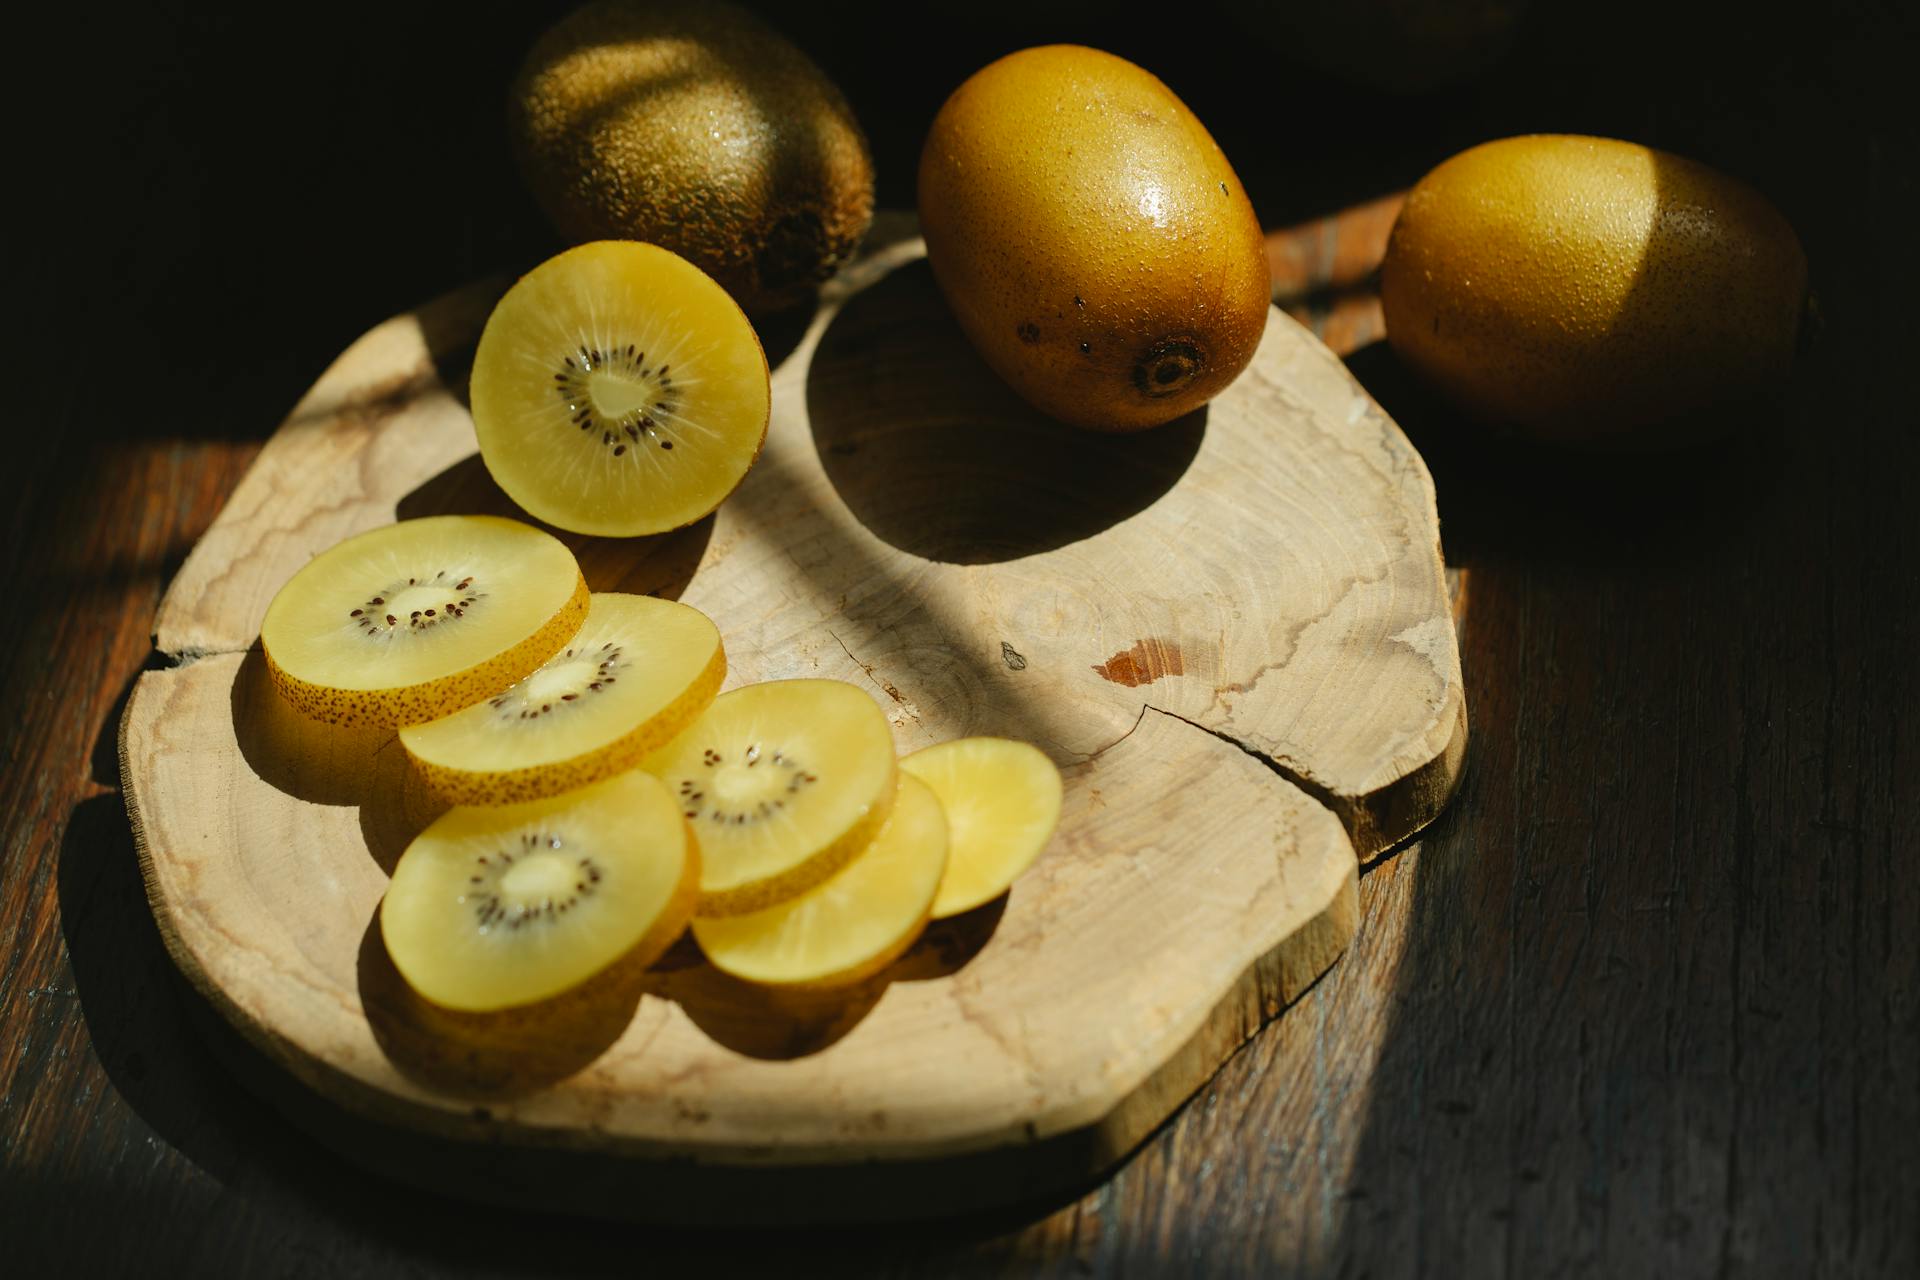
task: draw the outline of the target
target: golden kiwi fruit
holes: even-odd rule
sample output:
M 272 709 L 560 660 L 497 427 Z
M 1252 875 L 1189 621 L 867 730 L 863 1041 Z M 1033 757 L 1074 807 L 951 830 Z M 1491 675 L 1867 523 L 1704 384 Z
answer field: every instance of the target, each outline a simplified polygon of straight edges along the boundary
M 593 593 L 585 622 L 564 648 L 534 672 L 497 695 L 444 718 L 400 730 L 400 741 L 424 781 L 439 798 L 454 804 L 506 804 L 542 798 L 587 785 L 631 768 L 690 724 L 713 702 L 727 671 L 718 628 L 702 612 L 679 602 L 623 593 Z
M 534 268 L 499 299 L 478 341 L 469 386 L 474 427 L 483 462 L 500 487 L 527 512 L 560 529 L 601 536 L 640 536 L 682 527 L 709 514 L 739 485 L 764 444 L 771 406 L 768 365 L 753 326 L 725 290 L 685 259 L 656 245 L 614 240 L 573 247 Z
M 553 535 L 524 523 L 499 517 L 455 515 L 407 520 L 362 532 L 315 556 L 286 582 L 268 606 L 260 628 L 266 668 L 278 693 L 305 717 L 344 726 L 388 727 L 424 723 L 498 694 L 540 667 L 578 631 L 589 610 L 589 591 L 572 552 Z
M 918 175 L 918 206 L 933 274 L 965 333 L 989 365 L 1028 402 L 1061 421 L 1097 430 L 1134 431 L 1171 421 L 1203 405 L 1228 385 L 1250 361 L 1267 324 L 1270 284 L 1261 230 L 1244 189 L 1213 137 L 1169 88 L 1139 66 L 1098 50 L 1061 44 L 1019 51 L 988 65 L 962 84 L 939 111 L 923 148 Z
M 838 987 L 856 983 L 878 972 L 907 951 L 928 924 L 948 861 L 948 830 L 941 803 L 927 785 L 903 773 L 893 809 L 870 843 L 832 876 L 804 893 L 747 914 L 696 919 L 692 928 L 701 949 L 715 967 L 742 980 L 775 986 Z
M 1792 226 L 1751 187 L 1698 162 L 1633 143 L 1593 137 L 1541 135 L 1487 142 L 1446 160 L 1414 186 L 1394 227 L 1379 276 L 1388 337 L 1397 355 L 1467 416 L 1556 444 L 1636 447 L 1683 442 L 1726 425 L 1717 410 L 1764 394 L 1784 379 L 1792 364 L 1807 297 L 1807 263 Z
M 958 914 L 1000 897 L 1033 863 L 1056 831 L 1063 801 L 1063 781 L 1057 768 L 1041 750 L 1026 742 L 990 737 L 972 737 L 947 741 L 914 752 L 899 761 L 903 775 L 919 779 L 935 793 L 947 818 L 950 844 L 948 864 L 931 913 L 936 920 Z
M 865 138 L 841 93 L 807 56 L 753 15 L 728 3 L 685 0 L 599 0 L 572 11 L 533 45 L 510 91 L 509 128 L 512 145 L 536 200 L 566 240 L 638 239 L 670 248 L 715 278 L 748 311 L 766 311 L 796 304 L 851 258 L 867 230 L 873 209 L 873 166 Z
M 748 685 L 720 695 L 697 721 L 641 764 L 667 784 L 701 843 L 703 861 L 699 915 L 742 915 L 799 895 L 831 876 L 869 844 L 893 807 L 899 781 L 890 728 L 884 712 L 864 690 L 845 682 L 822 679 L 788 679 Z
M 398 862 L 378 917 L 383 940 L 398 972 L 419 996 L 447 1009 L 486 1012 L 547 1002 L 585 983 L 617 962 L 641 969 L 664 953 L 692 918 L 699 876 L 699 846 L 674 800 L 654 777 L 631 771 L 559 796 L 506 806 L 452 808 L 413 840 Z

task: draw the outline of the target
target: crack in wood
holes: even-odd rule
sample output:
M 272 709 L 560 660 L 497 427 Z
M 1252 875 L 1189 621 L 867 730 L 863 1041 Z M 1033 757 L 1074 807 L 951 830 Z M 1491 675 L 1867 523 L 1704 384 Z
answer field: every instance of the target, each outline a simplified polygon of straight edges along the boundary
M 175 650 L 169 650 L 159 645 L 156 640 L 142 671 L 176 670 L 184 668 L 206 658 L 245 654 L 253 648 L 252 644 L 236 648 L 188 645 Z
M 1161 707 L 1149 704 L 1142 710 L 1151 710 L 1189 725 L 1237 748 L 1254 759 L 1334 813 L 1351 835 L 1351 803 L 1314 778 L 1300 767 L 1286 762 L 1225 732 Z

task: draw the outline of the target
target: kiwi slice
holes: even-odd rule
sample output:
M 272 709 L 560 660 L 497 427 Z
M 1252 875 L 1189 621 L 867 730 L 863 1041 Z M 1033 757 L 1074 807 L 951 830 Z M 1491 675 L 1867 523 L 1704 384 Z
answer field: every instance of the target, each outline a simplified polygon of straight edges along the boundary
M 949 856 L 947 825 L 939 802 L 929 787 L 912 776 L 902 776 L 894 809 L 869 846 L 827 880 L 798 897 L 749 914 L 696 920 L 692 931 L 703 951 L 716 968 L 753 983 L 789 986 L 839 986 L 859 981 L 879 971 L 907 950 L 926 926 Z
M 871 841 L 893 805 L 898 775 L 889 725 L 876 702 L 857 686 L 834 680 L 798 679 L 750 685 L 722 694 L 692 726 L 642 765 L 665 782 L 700 841 L 703 864 L 699 915 L 740 915 L 802 893 L 829 877 Z
M 719 631 L 703 612 L 676 602 L 631 594 L 595 593 L 582 629 L 537 671 L 492 698 L 442 719 L 401 729 L 400 740 L 433 790 L 452 804 L 502 804 L 539 798 L 589 784 L 630 768 L 685 728 L 713 701 L 727 670 Z
M 657 779 L 635 770 L 563 795 L 517 805 L 451 808 L 411 843 L 397 864 L 379 914 L 383 940 L 398 972 L 422 998 L 450 1009 L 484 1012 L 548 1001 L 578 986 L 618 961 L 644 966 L 664 952 L 686 927 L 697 894 L 699 850 L 673 798 Z
M 762 447 L 771 408 L 766 358 L 752 326 L 725 290 L 692 264 L 657 245 L 603 240 L 575 248 L 546 261 L 516 283 L 496 305 L 479 340 L 470 381 L 471 408 L 482 459 L 503 490 L 530 514 L 562 529 L 593 535 L 632 536 L 677 529 L 710 513 L 740 482 Z
M 900 761 L 901 771 L 926 783 L 938 797 L 947 818 L 951 843 L 947 869 L 931 914 L 937 919 L 955 915 L 999 897 L 1033 863 L 1057 827 L 1064 791 L 1058 769 L 1042 751 L 1025 742 L 989 737 L 974 737 L 948 741 L 910 754 Z
M 291 705 L 311 718 L 347 726 L 395 726 L 429 721 L 497 694 L 539 667 L 574 635 L 588 612 L 589 592 L 572 552 L 554 536 L 519 521 L 490 516 L 443 516 L 404 521 L 356 535 L 317 556 L 292 576 L 269 604 L 260 632 L 269 678 Z

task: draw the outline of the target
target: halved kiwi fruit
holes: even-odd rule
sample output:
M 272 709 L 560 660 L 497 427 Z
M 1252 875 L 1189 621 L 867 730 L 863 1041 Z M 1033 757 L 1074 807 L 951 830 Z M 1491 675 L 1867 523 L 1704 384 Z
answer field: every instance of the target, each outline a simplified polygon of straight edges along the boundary
M 956 915 L 998 897 L 1033 863 L 1057 827 L 1064 791 L 1058 769 L 1044 753 L 1028 743 L 991 737 L 971 737 L 941 743 L 910 754 L 899 761 L 902 772 L 926 783 L 939 798 L 949 825 L 950 849 L 946 873 L 932 912 L 935 919 Z
M 802 893 L 829 877 L 870 842 L 893 806 L 898 776 L 889 724 L 879 706 L 859 687 L 833 680 L 797 679 L 749 685 L 721 695 L 697 721 L 642 766 L 664 780 L 701 843 L 703 866 L 699 915 L 740 915 Z
M 311 560 L 278 591 L 262 620 L 261 639 L 270 680 L 291 705 L 309 717 L 340 725 L 393 726 L 429 721 L 497 694 L 541 665 L 573 636 L 588 612 L 588 589 L 571 551 L 551 534 L 514 520 L 485 516 L 443 516 L 404 521 L 353 536 Z
M 765 985 L 828 987 L 854 983 L 881 970 L 910 947 L 926 924 L 947 863 L 948 837 L 944 814 L 930 787 L 903 774 L 893 811 L 870 844 L 835 874 L 803 895 L 748 914 L 695 920 L 692 932 L 713 966 L 736 977 Z
M 717 283 L 684 259 L 652 244 L 602 240 L 566 251 L 535 268 L 501 297 L 482 332 L 470 379 L 471 408 L 483 461 L 503 490 L 530 514 L 559 528 L 593 535 L 630 536 L 670 531 L 706 516 L 740 483 L 764 442 L 770 410 L 769 376 L 763 350 L 747 317 Z
M 699 851 L 678 806 L 657 779 L 636 770 L 547 800 L 507 806 L 452 808 L 415 839 L 398 862 L 379 914 L 383 939 L 398 972 L 419 995 L 440 1006 L 464 1011 L 492 1011 L 552 1000 L 619 962 L 644 966 L 664 952 L 686 927 L 697 895 Z
M 537 671 L 488 700 L 444 718 L 401 730 L 400 740 L 435 793 L 455 804 L 502 804 L 534 799 L 586 785 L 634 766 L 685 728 L 712 702 L 727 672 L 724 651 L 716 625 L 700 611 L 676 602 L 629 594 L 595 593 L 580 631 Z

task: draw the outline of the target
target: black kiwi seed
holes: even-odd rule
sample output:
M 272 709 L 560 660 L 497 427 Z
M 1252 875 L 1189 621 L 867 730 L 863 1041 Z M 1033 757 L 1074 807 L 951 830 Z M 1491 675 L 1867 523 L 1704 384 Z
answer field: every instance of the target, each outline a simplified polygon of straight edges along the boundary
M 666 399 L 671 383 L 667 365 L 653 371 L 645 365 L 646 355 L 633 344 L 606 350 L 580 345 L 577 362 L 573 355 L 564 356 L 562 365 L 553 375 L 555 390 L 565 404 L 570 421 L 582 432 L 600 431 L 602 446 L 614 457 L 624 456 L 630 451 L 620 436 L 635 441 L 656 435 L 660 427 L 653 413 L 674 414 L 677 404 Z M 609 369 L 643 381 L 655 382 L 659 399 L 653 404 L 610 419 L 602 417 L 594 408 L 586 376 L 599 369 Z M 672 441 L 660 440 L 662 449 L 672 449 Z
M 429 580 L 410 576 L 403 585 L 397 582 L 371 598 L 361 607 L 351 610 L 348 615 L 365 635 L 390 634 L 402 624 L 396 613 L 369 613 L 386 605 L 387 598 L 408 587 L 443 583 L 448 577 L 446 570 L 439 570 Z M 436 608 L 410 611 L 406 620 L 406 630 L 425 630 L 464 615 L 466 609 L 476 603 L 483 593 L 471 591 L 473 576 L 467 576 L 451 586 L 449 594 L 459 593 L 456 599 L 446 601 Z M 384 629 L 378 623 L 382 617 L 387 625 Z
M 726 810 L 716 805 L 703 805 L 705 790 L 696 788 L 694 780 L 682 779 L 679 788 L 684 814 L 690 820 L 704 815 L 717 824 L 743 826 L 750 820 L 767 817 L 784 808 L 786 801 L 780 798 L 760 801 L 751 812 Z M 787 771 L 785 794 L 795 795 L 804 787 L 818 781 L 817 776 L 805 771 L 782 752 L 776 749 L 767 759 L 769 763 Z M 703 749 L 702 764 L 710 770 L 726 762 L 726 756 L 711 748 Z M 741 754 L 742 762 L 753 768 L 763 757 L 759 744 L 749 744 Z
M 591 855 L 578 858 L 579 877 L 575 882 L 573 895 L 556 903 L 551 897 L 539 904 L 522 904 L 514 908 L 505 903 L 497 891 L 472 896 L 477 923 L 483 927 L 500 922 L 515 930 L 539 918 L 552 918 L 595 892 L 594 887 L 601 879 L 601 873 Z M 503 869 L 515 860 L 507 850 L 496 850 L 493 862 L 484 854 L 477 858 L 476 865 L 487 870 L 470 877 L 470 883 L 480 885 L 503 874 Z M 527 853 L 542 846 L 557 851 L 565 846 L 559 835 L 540 833 L 521 836 L 521 853 Z
M 578 701 L 582 695 L 579 691 L 562 694 L 557 701 L 550 701 L 535 705 L 527 701 L 522 682 L 490 701 L 488 705 L 502 712 L 502 718 L 509 720 L 530 720 L 564 709 L 564 705 Z M 595 678 L 586 685 L 586 692 L 598 692 L 606 685 L 615 683 L 615 673 L 626 668 L 623 649 L 608 641 L 593 655 L 596 662 Z M 575 658 L 578 650 L 569 648 L 561 656 L 562 660 Z

